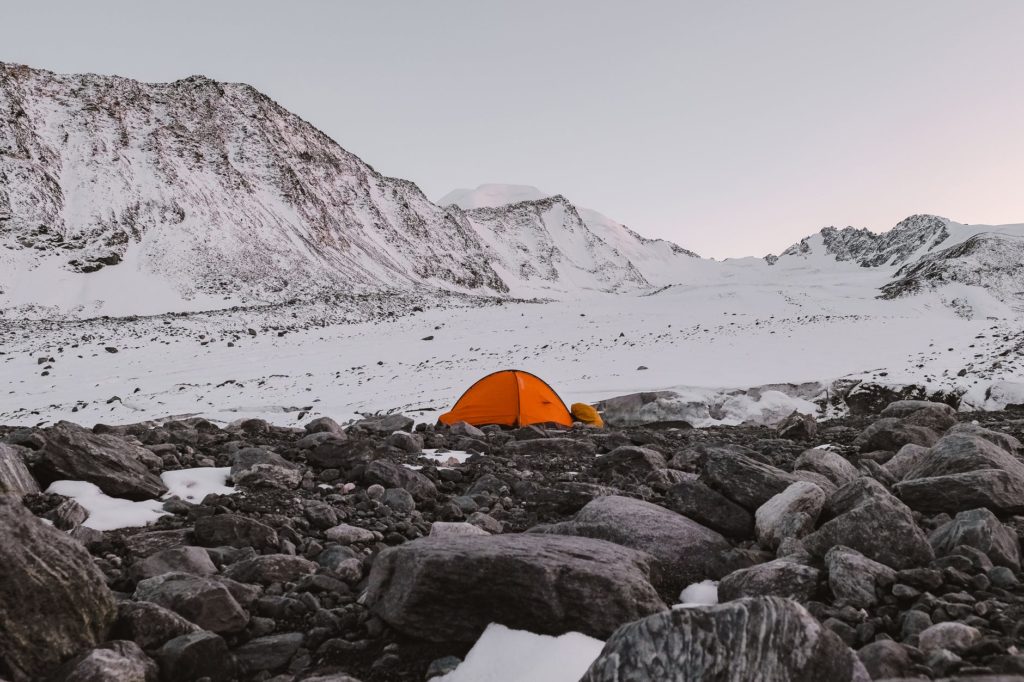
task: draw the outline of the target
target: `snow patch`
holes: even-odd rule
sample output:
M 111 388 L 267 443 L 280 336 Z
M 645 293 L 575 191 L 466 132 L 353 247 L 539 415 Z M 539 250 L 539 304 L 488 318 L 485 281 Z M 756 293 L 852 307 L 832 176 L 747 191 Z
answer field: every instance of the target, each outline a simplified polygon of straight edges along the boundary
M 197 504 L 209 494 L 231 495 L 237 492 L 233 486 L 226 485 L 230 474 L 230 467 L 201 467 L 164 472 L 160 477 L 169 490 L 165 498 L 176 496 L 186 501 Z
M 709 580 L 705 580 L 701 582 L 692 584 L 683 589 L 679 596 L 680 603 L 673 606 L 673 608 L 687 608 L 714 605 L 719 603 L 718 592 L 718 581 Z
M 74 499 L 90 514 L 82 525 L 100 531 L 105 531 L 149 525 L 168 513 L 162 510 L 162 502 L 158 500 L 134 501 L 109 496 L 104 493 L 94 484 L 82 481 L 61 480 L 53 482 L 45 492 L 58 494 Z
M 503 625 L 491 623 L 486 629 L 457 669 L 443 677 L 437 678 L 438 682 L 577 682 L 601 652 L 604 645 L 602 641 L 573 631 L 557 637 L 510 629 Z

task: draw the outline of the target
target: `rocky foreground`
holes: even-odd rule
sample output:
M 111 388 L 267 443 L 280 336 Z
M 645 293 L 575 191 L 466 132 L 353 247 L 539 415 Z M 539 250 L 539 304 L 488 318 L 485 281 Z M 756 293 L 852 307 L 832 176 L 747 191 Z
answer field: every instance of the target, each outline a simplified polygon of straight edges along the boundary
M 564 431 L 416 427 L 401 414 L 364 420 L 345 428 L 323 417 L 296 431 L 253 420 L 223 428 L 201 419 L 88 429 L 64 422 L 42 429 L 0 428 L 0 574 L 0 676 L 10 680 L 424 680 L 451 671 L 490 622 L 543 634 L 579 632 L 608 641 L 584 678 L 588 682 L 624 680 L 850 680 L 992 676 L 1024 680 L 1024 587 L 1021 583 L 1020 537 L 1024 528 L 1024 411 L 961 415 L 940 403 L 900 400 L 876 415 L 822 423 L 795 415 L 775 430 L 764 427 L 576 429 Z M 88 514 L 75 500 L 42 492 L 54 480 L 88 481 L 112 496 L 137 500 L 160 498 L 166 491 L 161 471 L 230 466 L 235 495 L 210 494 L 196 503 L 172 497 L 162 505 L 168 513 L 150 526 L 102 532 L 83 525 Z M 708 579 L 719 580 L 719 605 L 671 610 L 684 587 Z M 463 461 L 421 457 L 424 448 L 478 453 Z

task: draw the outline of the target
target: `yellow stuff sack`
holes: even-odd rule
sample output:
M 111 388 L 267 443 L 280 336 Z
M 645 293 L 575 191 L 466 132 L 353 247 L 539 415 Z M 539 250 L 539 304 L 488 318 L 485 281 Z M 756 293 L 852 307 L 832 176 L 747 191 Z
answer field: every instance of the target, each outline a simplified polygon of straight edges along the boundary
M 604 426 L 602 418 L 596 409 L 592 405 L 581 403 L 575 403 L 571 405 L 571 413 L 574 420 L 592 426 L 600 428 Z

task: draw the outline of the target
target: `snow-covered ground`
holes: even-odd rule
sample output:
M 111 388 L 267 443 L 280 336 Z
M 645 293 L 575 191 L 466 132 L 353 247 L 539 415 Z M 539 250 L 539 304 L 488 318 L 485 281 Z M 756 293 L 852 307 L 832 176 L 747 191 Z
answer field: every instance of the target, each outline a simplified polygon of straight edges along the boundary
M 727 389 L 855 377 L 890 383 L 967 388 L 967 405 L 992 408 L 1024 400 L 1021 354 L 1024 322 L 1017 312 L 981 288 L 953 284 L 937 291 L 886 301 L 877 299 L 878 287 L 891 273 L 846 262 L 816 263 L 813 259 L 783 258 L 773 267 L 756 258 L 718 263 L 697 260 L 682 283 L 647 294 L 590 294 L 549 303 L 516 303 L 455 309 L 439 308 L 368 322 L 319 326 L 317 318 L 292 320 L 298 329 L 279 336 L 253 313 L 14 325 L 0 330 L 0 423 L 33 424 L 69 419 L 81 423 L 121 423 L 168 416 L 200 414 L 223 423 L 255 415 L 284 425 L 299 425 L 319 414 L 344 420 L 359 413 L 400 410 L 430 422 L 449 407 L 473 381 L 494 370 L 517 367 L 543 376 L 567 402 L 592 401 L 632 392 L 674 388 L 697 400 L 711 400 Z M 736 421 L 760 414 L 765 404 L 739 395 L 726 419 Z M 955 298 L 970 302 L 970 316 L 949 303 Z

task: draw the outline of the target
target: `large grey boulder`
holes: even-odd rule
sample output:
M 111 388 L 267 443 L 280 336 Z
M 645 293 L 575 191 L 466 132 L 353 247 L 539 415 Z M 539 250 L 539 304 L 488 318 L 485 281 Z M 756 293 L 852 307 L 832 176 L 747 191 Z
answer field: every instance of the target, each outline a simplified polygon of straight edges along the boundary
M 305 638 L 301 632 L 277 633 L 276 634 L 255 638 L 235 649 L 234 654 L 240 672 L 250 674 L 261 671 L 272 671 L 284 668 L 292 657 L 303 643 Z
M 837 516 L 822 524 L 815 532 L 803 538 L 803 544 L 813 556 L 822 557 L 833 547 L 841 545 L 851 548 L 876 561 L 898 570 L 923 565 L 934 558 L 934 553 L 926 538 L 915 522 L 909 508 L 873 481 L 867 485 L 857 481 L 839 490 L 830 502 L 831 507 L 839 497 L 842 502 L 832 507 Z
M 14 495 L 0 495 L 0 665 L 16 682 L 37 677 L 63 660 L 92 648 L 104 639 L 115 617 L 116 607 L 103 575 L 85 548 L 61 532 L 34 517 Z
M 599 457 L 594 464 L 595 470 L 606 476 L 618 476 L 643 480 L 652 473 L 667 467 L 663 456 L 659 452 L 649 448 L 626 445 L 615 448 L 610 452 Z
M 436 498 L 437 490 L 433 482 L 419 471 L 412 470 L 398 463 L 386 460 L 375 460 L 366 466 L 364 476 L 365 482 L 369 485 L 377 483 L 387 488 L 400 488 L 409 492 L 418 503 Z
M 939 435 L 929 428 L 908 423 L 903 420 L 895 418 L 883 418 L 876 421 L 869 426 L 855 439 L 853 444 L 863 452 L 869 452 L 881 450 L 897 451 L 903 446 L 909 443 L 930 447 L 939 440 Z
M 217 573 L 217 569 L 206 550 L 201 547 L 189 546 L 183 546 L 159 551 L 133 564 L 131 568 L 132 577 L 137 581 L 153 577 L 170 572 L 182 572 L 197 575 L 212 575 Z
M 827 568 L 829 586 L 836 599 L 857 608 L 865 608 L 878 604 L 878 588 L 891 585 L 895 581 L 896 573 L 892 568 L 870 559 L 853 549 L 842 546 L 835 546 L 827 552 L 824 559 Z
M 212 578 L 181 573 L 169 573 L 140 581 L 133 596 L 136 600 L 153 602 L 175 612 L 204 629 L 219 633 L 231 633 L 243 630 L 249 621 L 249 616 L 225 585 Z
M 302 478 L 302 469 L 275 453 L 258 447 L 242 448 L 233 455 L 230 473 L 232 481 L 239 486 L 259 488 L 272 488 L 288 490 L 297 488 Z
M 897 481 L 902 480 L 906 475 L 910 471 L 920 463 L 925 458 L 930 455 L 930 449 L 923 446 L 912 444 L 907 444 L 898 450 L 894 456 L 882 465 L 882 468 L 891 475 Z
M 374 561 L 365 598 L 371 609 L 394 628 L 410 636 L 433 641 L 471 642 L 476 640 L 489 623 L 496 622 L 512 628 L 553 635 L 574 631 L 605 639 L 620 625 L 666 608 L 648 579 L 654 559 L 649 555 L 605 541 L 579 537 L 539 534 L 511 534 L 495 536 L 426 537 L 382 551 Z
M 1020 552 L 1020 542 L 1016 533 L 1009 527 L 1000 522 L 994 514 L 987 509 L 976 509 L 958 513 L 955 518 L 933 531 L 928 539 L 937 556 L 945 556 L 961 545 L 973 547 L 983 552 L 992 560 L 993 564 L 1007 567 L 1017 572 L 1021 569 Z
M 278 544 L 278 535 L 274 529 L 262 523 L 244 516 L 233 514 L 220 514 L 212 516 L 200 517 L 196 521 L 193 533 L 196 542 L 203 547 L 231 546 L 241 548 L 252 546 L 257 549 L 276 548 Z
M 0 494 L 6 494 L 15 495 L 20 497 L 26 494 L 39 492 L 39 487 L 37 482 L 30 473 L 19 448 L 0 443 Z
M 154 456 L 147 450 L 115 435 L 97 434 L 72 423 L 62 421 L 43 431 L 46 441 L 33 468 L 36 477 L 45 482 L 62 479 L 85 481 L 95 484 L 105 493 L 111 496 L 137 500 L 155 499 L 168 491 L 160 477 L 150 471 L 144 463 Z
M 1021 441 L 1011 435 L 985 428 L 977 424 L 967 422 L 960 423 L 950 428 L 946 435 L 972 435 L 986 440 L 1008 452 L 1016 455 L 1020 455 L 1024 454 L 1024 446 Z
M 269 554 L 254 557 L 233 564 L 224 571 L 224 577 L 241 582 L 264 584 L 294 582 L 307 575 L 315 573 L 318 567 L 317 563 L 300 556 L 281 554 Z
M 800 538 L 812 531 L 826 500 L 825 492 L 818 486 L 809 482 L 799 481 L 789 485 L 786 489 L 771 498 L 758 508 L 755 513 L 755 529 L 758 542 L 764 547 L 775 550 L 784 538 Z
M 786 680 L 790 682 L 868 682 L 870 678 L 858 658 L 837 635 L 825 628 L 798 603 L 780 598 L 754 598 L 740 600 L 705 608 L 678 609 L 654 615 L 621 627 L 607 642 L 580 682 L 620 682 L 646 680 L 665 682 L 747 682 L 751 680 Z
M 110 634 L 116 637 L 133 641 L 145 650 L 157 649 L 169 640 L 182 635 L 200 631 L 198 626 L 172 611 L 154 603 L 145 601 L 123 601 L 118 605 L 117 618 Z
M 903 400 L 890 403 L 879 415 L 884 418 L 896 418 L 903 419 L 906 423 L 929 428 L 938 433 L 942 433 L 957 423 L 957 412 L 948 404 L 921 400 Z
M 793 465 L 794 470 L 812 471 L 825 477 L 836 486 L 840 487 L 855 480 L 859 475 L 857 469 L 848 461 L 840 455 L 830 450 L 822 448 L 812 448 L 804 451 L 795 461 Z
M 1024 461 L 980 434 L 963 431 L 958 424 L 932 447 L 927 455 L 917 459 L 894 489 L 898 496 L 914 509 L 926 512 L 942 512 L 951 513 L 983 507 L 1002 513 L 1013 513 L 1024 511 Z
M 351 430 L 363 430 L 376 435 L 386 436 L 395 431 L 411 431 L 414 424 L 414 420 L 399 413 L 389 414 L 390 415 L 369 417 L 360 420 L 348 427 Z
M 736 538 L 746 538 L 752 535 L 754 527 L 754 519 L 750 512 L 696 479 L 685 479 L 670 487 L 665 493 L 665 506 L 674 511 L 726 536 Z
M 207 679 L 211 682 L 224 682 L 235 678 L 235 663 L 223 638 L 213 632 L 199 631 L 174 638 L 165 643 L 155 654 L 163 672 L 162 681 L 167 682 L 175 682 L 179 680 L 194 680 Z
M 820 573 L 818 569 L 784 558 L 737 570 L 727 575 L 720 581 L 718 589 L 719 600 L 725 602 L 747 597 L 759 597 L 768 596 L 783 597 L 800 601 L 809 601 L 814 597 L 817 587 Z
M 648 553 L 657 560 L 657 569 L 652 576 L 654 584 L 675 593 L 690 584 L 708 579 L 717 579 L 730 571 L 727 553 L 731 550 L 730 544 L 719 534 L 686 517 L 654 504 L 622 496 L 613 495 L 596 498 L 579 511 L 573 520 L 534 528 L 530 532 L 537 532 L 579 536 L 605 540 Z
M 719 449 L 709 449 L 705 454 L 702 472 L 702 480 L 731 500 L 751 511 L 755 510 L 775 495 L 781 492 L 797 479 L 790 474 L 768 464 L 762 463 L 744 455 Z
M 103 682 L 107 681 L 128 682 L 156 682 L 158 674 L 157 664 L 135 643 L 130 641 L 111 641 L 64 664 L 50 679 L 59 679 L 63 682 Z

